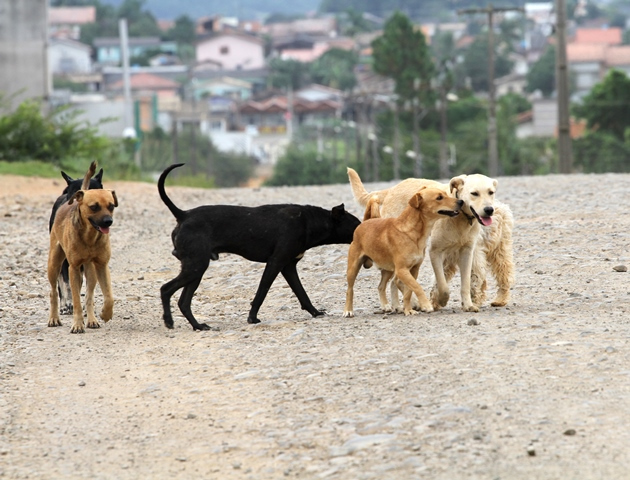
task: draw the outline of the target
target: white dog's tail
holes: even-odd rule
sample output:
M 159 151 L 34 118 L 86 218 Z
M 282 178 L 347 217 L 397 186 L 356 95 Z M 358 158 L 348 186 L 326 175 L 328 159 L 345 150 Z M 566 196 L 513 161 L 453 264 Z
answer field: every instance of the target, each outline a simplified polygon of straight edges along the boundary
M 357 172 L 348 166 L 347 171 L 354 198 L 361 207 L 366 207 L 372 197 L 376 197 L 379 204 L 382 203 L 384 196 L 383 191 L 368 192 L 365 188 Z
M 369 199 L 365 208 L 364 216 L 363 221 L 375 218 L 381 218 L 380 211 L 380 200 L 378 195 L 371 195 Z

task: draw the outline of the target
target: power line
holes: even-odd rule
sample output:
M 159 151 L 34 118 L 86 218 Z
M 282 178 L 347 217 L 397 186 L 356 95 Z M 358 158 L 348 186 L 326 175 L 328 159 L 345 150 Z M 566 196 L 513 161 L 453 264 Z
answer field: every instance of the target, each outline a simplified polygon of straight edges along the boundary
M 524 9 L 520 7 L 495 7 L 491 4 L 484 8 L 475 8 L 458 10 L 458 15 L 484 13 L 487 15 L 488 27 L 488 89 L 489 93 L 488 112 L 488 172 L 491 177 L 496 177 L 499 173 L 496 115 L 496 92 L 494 82 L 495 71 L 494 66 L 494 33 L 493 28 L 494 14 L 500 12 L 518 11 L 524 13 Z

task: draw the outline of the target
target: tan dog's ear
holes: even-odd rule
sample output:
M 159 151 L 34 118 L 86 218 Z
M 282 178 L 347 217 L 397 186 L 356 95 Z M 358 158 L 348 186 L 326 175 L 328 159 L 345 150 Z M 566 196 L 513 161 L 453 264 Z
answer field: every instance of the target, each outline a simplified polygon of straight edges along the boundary
M 419 209 L 422 204 L 423 200 L 422 194 L 420 191 L 415 194 L 412 197 L 409 202 L 409 205 L 416 209 Z
M 116 194 L 114 190 L 111 190 L 111 193 L 113 197 L 114 201 L 114 207 L 118 207 L 118 202 Z
M 81 203 L 84 197 L 84 192 L 83 190 L 79 190 L 69 199 L 68 204 L 71 205 L 75 200 L 79 203 Z
M 456 192 L 460 190 L 464 183 L 464 179 L 466 175 L 460 175 L 460 176 L 452 178 L 449 184 L 449 188 L 450 192 L 452 195 Z

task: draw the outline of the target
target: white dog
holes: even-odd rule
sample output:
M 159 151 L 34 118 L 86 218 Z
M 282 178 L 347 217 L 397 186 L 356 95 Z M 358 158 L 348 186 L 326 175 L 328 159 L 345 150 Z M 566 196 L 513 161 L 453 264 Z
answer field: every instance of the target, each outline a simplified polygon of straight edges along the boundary
M 488 264 L 496 280 L 498 290 L 492 306 L 505 306 L 509 300 L 511 288 L 514 282 L 514 270 L 512 247 L 513 216 L 509 206 L 497 201 L 495 197 L 498 181 L 482 175 L 463 175 L 452 178 L 448 185 L 430 180 L 409 178 L 390 188 L 370 193 L 366 191 L 356 171 L 348 167 L 348 175 L 355 200 L 365 208 L 370 202 L 371 216 L 375 216 L 374 202 L 380 204 L 380 216 L 385 217 L 397 216 L 406 206 L 410 198 L 421 186 L 434 186 L 463 201 L 462 215 L 452 218 L 438 220 L 432 231 L 430 245 L 430 256 L 436 279 L 436 283 L 431 292 L 431 301 L 435 310 L 445 306 L 450 296 L 448 283 L 459 267 L 461 278 L 461 298 L 463 311 L 477 312 L 484 301 L 487 286 L 486 277 L 486 268 Z M 398 307 L 397 293 L 392 285 L 392 306 Z

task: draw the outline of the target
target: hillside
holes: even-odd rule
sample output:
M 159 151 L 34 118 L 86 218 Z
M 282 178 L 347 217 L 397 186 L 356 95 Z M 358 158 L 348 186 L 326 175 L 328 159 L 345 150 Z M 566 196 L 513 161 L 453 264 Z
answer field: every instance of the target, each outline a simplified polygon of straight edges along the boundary
M 203 2 L 196 0 L 147 0 L 144 7 L 160 19 L 174 19 L 181 15 L 187 15 L 193 18 L 202 16 L 219 14 L 227 16 L 237 16 L 241 18 L 251 19 L 260 18 L 270 13 L 299 14 L 317 10 L 321 0 L 295 0 L 288 3 L 282 0 L 231 0 L 227 1 L 213 0 L 207 0 Z M 122 0 L 102 0 L 103 4 L 121 5 Z

